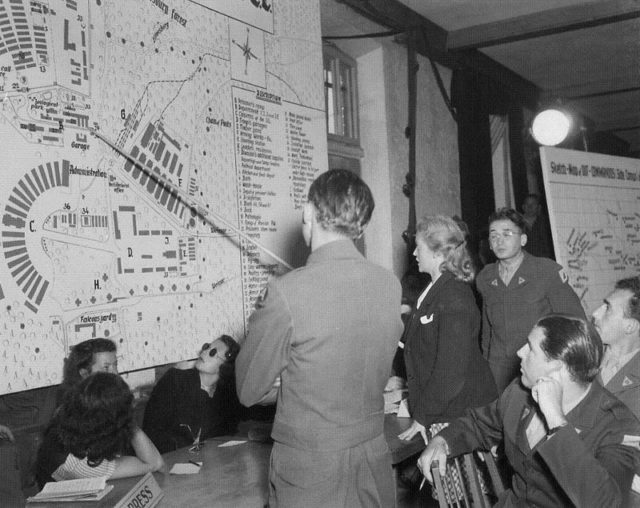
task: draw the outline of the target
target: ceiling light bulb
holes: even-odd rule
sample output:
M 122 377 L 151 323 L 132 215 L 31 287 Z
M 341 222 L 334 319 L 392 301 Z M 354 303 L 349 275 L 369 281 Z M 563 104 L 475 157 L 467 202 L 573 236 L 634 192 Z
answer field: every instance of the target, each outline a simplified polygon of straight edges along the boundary
M 554 146 L 564 141 L 567 137 L 571 128 L 571 118 L 565 113 L 556 109 L 548 109 L 537 114 L 532 123 L 531 132 L 534 138 L 539 144 L 547 146 Z

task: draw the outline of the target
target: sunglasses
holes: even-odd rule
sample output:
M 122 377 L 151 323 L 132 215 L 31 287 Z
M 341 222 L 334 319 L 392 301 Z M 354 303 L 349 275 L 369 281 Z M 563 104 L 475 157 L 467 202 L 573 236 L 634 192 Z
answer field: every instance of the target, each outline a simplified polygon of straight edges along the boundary
M 211 348 L 210 344 L 208 343 L 204 343 L 200 351 L 204 351 L 209 350 L 209 356 L 212 357 L 216 357 L 216 356 L 223 361 L 228 361 L 231 357 L 229 350 L 225 353 L 224 357 L 218 356 L 218 352 L 216 348 Z

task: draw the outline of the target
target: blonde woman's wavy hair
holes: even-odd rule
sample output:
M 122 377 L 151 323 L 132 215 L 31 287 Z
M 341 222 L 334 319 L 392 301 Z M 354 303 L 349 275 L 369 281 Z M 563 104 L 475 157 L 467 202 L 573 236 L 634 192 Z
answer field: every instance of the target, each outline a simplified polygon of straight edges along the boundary
M 459 280 L 466 282 L 472 282 L 475 276 L 475 270 L 472 260 L 468 251 L 464 233 L 456 221 L 452 217 L 441 215 L 423 217 L 417 226 L 416 240 L 422 240 L 434 253 L 442 253 L 445 259 L 440 266 L 441 273 L 447 271 L 451 273 Z

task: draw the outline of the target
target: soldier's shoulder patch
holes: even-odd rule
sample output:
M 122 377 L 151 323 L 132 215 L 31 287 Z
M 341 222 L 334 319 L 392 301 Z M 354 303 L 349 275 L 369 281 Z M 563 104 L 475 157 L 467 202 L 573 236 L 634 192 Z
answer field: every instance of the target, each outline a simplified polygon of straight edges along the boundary
M 564 268 L 563 268 L 559 270 L 558 274 L 562 282 L 563 283 L 567 283 L 568 279 L 568 276 Z
M 625 434 L 622 440 L 622 444 L 626 446 L 629 446 L 638 450 L 640 450 L 640 435 L 631 435 Z

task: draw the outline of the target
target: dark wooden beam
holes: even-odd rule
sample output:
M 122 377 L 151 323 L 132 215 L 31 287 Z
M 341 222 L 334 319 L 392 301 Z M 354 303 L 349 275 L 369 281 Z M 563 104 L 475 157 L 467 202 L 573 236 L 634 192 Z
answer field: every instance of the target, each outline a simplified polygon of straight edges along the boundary
M 447 32 L 443 28 L 417 13 L 403 4 L 396 0 L 336 0 L 340 3 L 347 5 L 360 14 L 377 23 L 390 28 L 410 32 L 417 31 L 421 32 L 421 42 L 422 48 L 416 48 L 421 54 L 429 56 L 438 61 L 447 60 L 446 49 Z
M 561 7 L 530 14 L 461 29 L 450 31 L 447 38 L 447 49 L 451 51 L 485 47 L 590 27 L 617 22 L 640 17 L 640 0 L 606 0 Z
M 448 52 L 446 48 L 447 32 L 441 27 L 402 4 L 397 0 L 336 0 L 347 5 L 360 14 L 377 23 L 392 29 L 405 30 L 405 34 L 396 38 L 400 42 L 406 45 L 407 37 L 413 37 L 415 48 L 418 53 L 452 69 L 456 68 L 467 67 L 471 68 L 498 81 L 514 93 L 520 96 L 525 104 L 532 109 L 536 108 L 540 90 L 535 85 L 478 51 Z
M 469 50 L 457 54 L 456 62 L 458 66 L 462 66 L 473 69 L 482 74 L 490 77 L 512 92 L 512 94 L 519 97 L 522 104 L 534 111 L 538 108 L 538 104 L 541 92 L 540 88 L 501 64 L 497 62 L 478 50 Z
M 631 87 L 627 88 L 613 90 L 609 90 L 600 92 L 588 93 L 580 95 L 569 96 L 563 97 L 567 100 L 577 100 L 593 98 L 631 92 L 640 91 L 640 87 Z
M 636 124 L 637 120 L 633 118 L 633 120 L 625 122 L 618 122 L 606 124 L 599 125 L 597 130 L 601 132 L 622 132 L 629 131 L 640 130 L 640 125 Z

